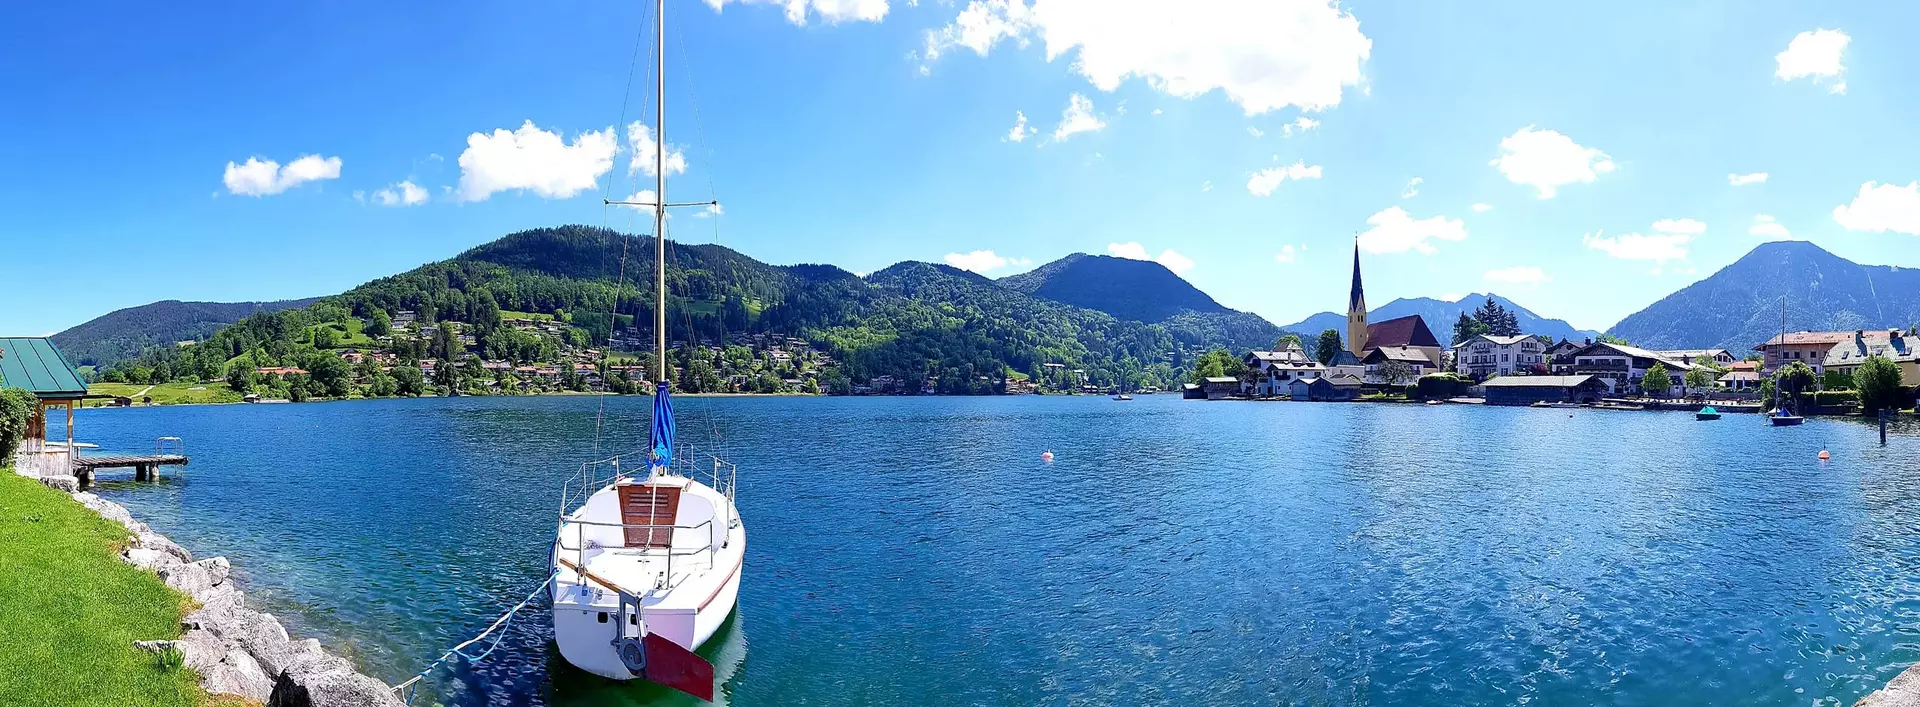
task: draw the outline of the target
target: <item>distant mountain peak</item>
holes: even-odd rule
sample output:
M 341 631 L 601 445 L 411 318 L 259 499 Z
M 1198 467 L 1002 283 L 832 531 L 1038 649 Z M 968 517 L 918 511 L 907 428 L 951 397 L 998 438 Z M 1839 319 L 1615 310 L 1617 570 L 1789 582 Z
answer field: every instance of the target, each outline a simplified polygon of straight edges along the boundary
M 1222 305 L 1158 262 L 1082 253 L 1073 253 L 1027 272 L 1001 278 L 997 281 L 1003 286 L 1034 296 L 1106 312 L 1118 318 L 1147 322 L 1159 322 L 1184 313 L 1207 314 L 1228 314 L 1236 311 Z

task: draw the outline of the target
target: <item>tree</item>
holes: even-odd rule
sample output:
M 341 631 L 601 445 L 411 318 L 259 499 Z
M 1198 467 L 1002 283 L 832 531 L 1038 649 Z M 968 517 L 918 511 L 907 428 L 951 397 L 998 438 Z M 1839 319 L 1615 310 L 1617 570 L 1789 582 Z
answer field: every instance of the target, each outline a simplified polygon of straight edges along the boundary
M 1848 390 L 1854 388 L 1855 376 L 1836 370 L 1826 370 L 1821 377 L 1821 390 Z
M 390 373 L 396 385 L 395 394 L 405 396 L 419 396 L 425 392 L 425 383 L 423 374 L 418 367 L 409 365 L 402 365 L 393 367 Z
M 336 341 L 336 337 L 331 327 L 323 325 L 314 328 L 312 335 L 312 343 L 315 348 L 320 349 L 325 349 L 334 348 Z
M 368 378 L 365 394 L 370 397 L 392 397 L 398 392 L 398 383 L 394 377 L 384 372 L 378 372 Z
M 1715 384 L 1716 378 L 1711 370 L 1704 368 L 1695 368 L 1686 372 L 1684 379 L 1688 390 L 1704 390 L 1711 389 Z
M 1789 395 L 1795 409 L 1799 407 L 1801 394 L 1813 387 L 1817 378 L 1812 368 L 1800 361 L 1793 361 L 1780 369 L 1775 375 L 1776 389 Z
M 1897 408 L 1910 399 L 1907 392 L 1901 385 L 1901 372 L 1897 364 L 1882 356 L 1876 355 L 1867 358 L 1853 373 L 1854 389 L 1858 391 L 1863 410 L 1872 412 L 1889 407 Z
M 1462 311 L 1454 325 L 1453 343 L 1457 345 L 1489 331 L 1487 325 L 1475 318 Z
M 375 309 L 363 327 L 363 333 L 370 337 L 389 336 L 392 332 L 390 316 L 383 310 Z
M 253 360 L 244 356 L 229 363 L 226 378 L 227 383 L 232 390 L 238 393 L 245 394 L 251 392 L 255 378 Z
M 1388 360 L 1377 367 L 1377 374 L 1390 385 L 1399 386 L 1415 377 L 1415 371 L 1411 366 L 1404 362 L 1396 360 Z
M 1485 333 L 1496 336 L 1513 336 L 1521 333 L 1518 325 L 1516 316 L 1497 302 L 1492 297 L 1488 297 L 1474 313 L 1473 318 L 1488 328 Z
M 14 387 L 0 388 L 0 459 L 12 459 L 19 447 L 29 426 L 36 416 L 41 414 L 37 398 L 26 389 Z
M 1603 333 L 1594 340 L 1600 343 L 1607 343 L 1625 346 L 1629 346 L 1632 344 L 1625 338 Z
M 1334 329 L 1327 329 L 1319 334 L 1315 350 L 1315 359 L 1323 365 L 1331 365 L 1332 362 L 1344 348 L 1340 333 Z
M 311 357 L 307 363 L 311 380 L 319 388 L 319 392 L 329 397 L 340 398 L 347 397 L 351 391 L 351 367 L 340 357 L 325 351 Z
M 1243 362 L 1225 349 L 1212 349 L 1196 360 L 1191 382 L 1198 384 L 1203 383 L 1205 378 L 1214 377 L 1230 377 L 1239 378 L 1246 368 Z
M 1673 385 L 1671 373 L 1663 363 L 1657 362 L 1646 371 L 1641 385 L 1643 394 L 1651 396 L 1664 395 Z

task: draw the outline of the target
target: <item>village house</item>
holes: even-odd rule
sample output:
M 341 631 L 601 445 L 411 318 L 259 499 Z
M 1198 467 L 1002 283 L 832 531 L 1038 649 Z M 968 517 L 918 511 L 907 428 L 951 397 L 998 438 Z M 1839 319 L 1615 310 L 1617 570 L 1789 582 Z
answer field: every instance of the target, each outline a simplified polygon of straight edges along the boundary
M 1732 353 L 1724 349 L 1688 349 L 1686 350 L 1662 350 L 1654 352 L 1665 358 L 1691 364 L 1702 364 L 1720 368 L 1727 368 L 1737 361 Z
M 1816 375 L 1824 374 L 1825 364 L 1828 354 L 1835 346 L 1853 339 L 1856 332 L 1822 332 L 1802 331 L 1777 335 L 1753 349 L 1763 354 L 1764 365 L 1762 372 L 1767 376 L 1773 375 L 1780 367 L 1798 361 L 1812 367 Z M 1886 330 L 1860 332 L 1863 338 L 1884 343 L 1888 335 Z
M 1488 377 L 1520 374 L 1547 373 L 1547 345 L 1537 337 L 1530 335 L 1497 336 L 1481 334 L 1453 346 L 1454 372 L 1482 381 Z
M 1293 401 L 1334 402 L 1351 401 L 1358 397 L 1362 387 L 1362 380 L 1346 373 L 1310 379 L 1294 379 L 1288 387 L 1288 394 Z
M 1382 346 L 1369 349 L 1367 354 L 1362 360 L 1365 383 L 1378 385 L 1387 384 L 1408 385 L 1421 376 L 1438 369 L 1437 359 L 1429 357 L 1428 352 L 1420 348 L 1405 346 Z M 1406 378 L 1399 380 L 1389 380 L 1381 372 L 1381 368 L 1390 361 L 1404 364 L 1410 372 Z
M 1606 382 L 1593 374 L 1577 375 L 1505 376 L 1494 378 L 1483 383 L 1484 397 L 1487 405 L 1524 406 L 1539 402 L 1593 403 L 1599 401 L 1608 390 Z
M 1238 378 L 1229 376 L 1207 377 L 1202 380 L 1201 389 L 1207 400 L 1220 400 L 1239 394 L 1241 382 Z
M 255 373 L 261 375 L 273 375 L 277 376 L 296 375 L 306 375 L 308 371 L 297 367 L 285 366 L 280 367 L 260 367 L 256 368 Z
M 1280 351 L 1253 351 L 1243 357 L 1243 364 L 1253 372 L 1252 379 L 1242 386 L 1242 393 L 1257 396 L 1281 396 L 1290 394 L 1292 381 L 1303 379 L 1312 380 L 1329 374 L 1328 369 L 1305 354 L 1304 350 L 1296 343 L 1289 341 Z
M 1896 329 L 1877 332 L 1856 331 L 1851 339 L 1835 345 L 1828 353 L 1823 363 L 1823 369 L 1851 376 L 1865 360 L 1873 356 L 1881 356 L 1895 363 L 1901 372 L 1900 384 L 1904 386 L 1920 386 L 1920 345 L 1916 338 Z
M 1731 370 L 1719 377 L 1716 381 L 1720 386 L 1730 391 L 1743 392 L 1756 391 L 1760 388 L 1761 380 L 1761 374 L 1756 370 Z
M 1575 375 L 1591 375 L 1603 382 L 1611 395 L 1643 394 L 1662 397 L 1682 397 L 1686 391 L 1684 376 L 1694 365 L 1666 358 L 1659 353 L 1623 344 L 1596 342 L 1573 354 Z M 1642 391 L 1642 382 L 1646 374 L 1655 364 L 1661 364 L 1668 370 L 1672 385 L 1666 390 Z
M 1556 375 L 1564 375 L 1572 373 L 1573 367 L 1575 362 L 1574 355 L 1582 349 L 1594 342 L 1590 338 L 1580 342 L 1576 342 L 1566 339 L 1562 340 L 1548 348 L 1544 352 L 1548 360 L 1549 371 Z

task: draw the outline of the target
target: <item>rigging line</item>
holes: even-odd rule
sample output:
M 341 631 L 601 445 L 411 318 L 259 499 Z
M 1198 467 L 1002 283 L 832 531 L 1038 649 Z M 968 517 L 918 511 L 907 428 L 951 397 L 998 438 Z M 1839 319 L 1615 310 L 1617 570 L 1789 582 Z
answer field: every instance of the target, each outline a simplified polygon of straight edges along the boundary
M 620 295 L 624 289 L 626 265 L 630 240 L 617 234 L 621 243 L 621 253 L 609 309 L 608 331 L 606 335 L 605 348 L 610 352 L 612 348 L 611 342 L 617 322 Z M 636 32 L 634 49 L 630 56 L 629 69 L 621 101 L 619 119 L 613 127 L 616 149 L 619 141 L 619 131 L 624 125 L 631 96 L 632 80 L 637 70 L 637 62 L 641 44 L 651 23 L 643 20 Z M 599 458 L 604 430 L 605 394 L 597 398 L 592 458 Z M 603 202 L 608 201 L 615 183 L 618 178 L 610 166 L 606 185 L 603 189 Z M 607 230 L 607 206 L 603 204 L 601 223 L 603 231 Z M 643 11 L 643 19 L 652 15 L 652 5 L 647 5 L 647 10 Z M 606 266 L 606 253 L 602 252 L 602 269 Z M 607 385 L 606 376 L 602 376 L 602 386 Z M 631 230 L 632 217 L 629 213 L 628 225 Z
M 514 616 L 528 605 L 543 591 L 548 588 L 559 573 L 556 568 L 524 599 L 509 609 L 484 630 L 473 637 L 455 646 L 431 663 L 423 670 L 410 679 L 392 687 L 395 692 L 402 692 L 423 680 L 440 665 L 456 655 L 465 658 L 470 662 L 476 662 L 488 656 L 504 640 L 506 633 L 502 628 L 509 626 Z M 501 632 L 485 650 L 476 655 L 470 656 L 462 652 L 462 650 L 484 639 L 496 631 Z M 409 694 L 405 700 L 410 705 L 413 695 Z

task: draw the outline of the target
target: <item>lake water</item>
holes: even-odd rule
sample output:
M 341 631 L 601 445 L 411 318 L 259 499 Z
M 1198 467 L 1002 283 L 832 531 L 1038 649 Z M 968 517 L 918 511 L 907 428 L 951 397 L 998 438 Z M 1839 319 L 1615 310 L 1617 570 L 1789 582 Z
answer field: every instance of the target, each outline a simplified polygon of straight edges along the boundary
M 1920 438 L 1897 435 L 1883 451 L 1869 426 L 1827 419 L 1775 430 L 1751 415 L 1700 424 L 1685 414 L 1449 406 L 1201 402 L 1148 395 L 1129 403 L 1097 398 L 688 398 L 677 401 L 682 438 L 717 442 L 740 467 L 740 503 L 750 538 L 738 614 L 709 653 L 723 679 L 718 699 L 735 705 L 952 704 L 1725 704 L 1766 705 L 1851 704 L 1920 656 Z M 251 598 L 391 683 L 401 681 L 523 597 L 543 576 L 562 481 L 593 456 L 598 397 L 550 397 L 83 410 L 78 434 L 109 449 L 145 451 L 160 434 L 185 437 L 192 467 L 160 484 L 107 481 L 102 492 L 200 555 L 231 557 Z M 482 664 L 436 675 L 434 698 L 451 705 L 685 704 L 659 688 L 606 682 L 565 666 L 551 647 L 543 610 L 516 622 L 501 648 Z M 608 397 L 600 456 L 644 447 L 649 400 Z

